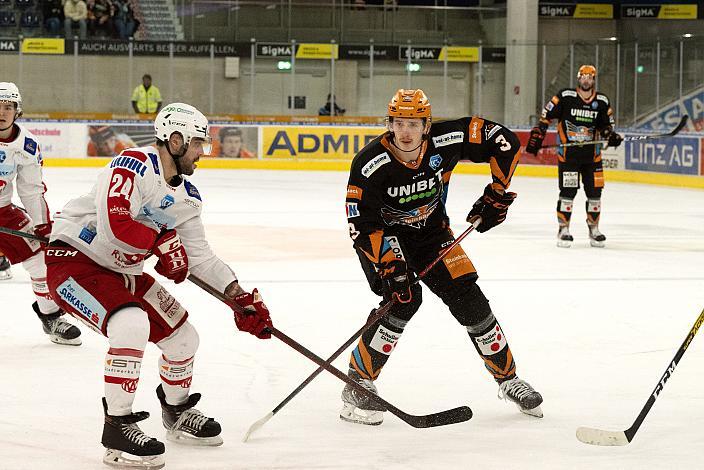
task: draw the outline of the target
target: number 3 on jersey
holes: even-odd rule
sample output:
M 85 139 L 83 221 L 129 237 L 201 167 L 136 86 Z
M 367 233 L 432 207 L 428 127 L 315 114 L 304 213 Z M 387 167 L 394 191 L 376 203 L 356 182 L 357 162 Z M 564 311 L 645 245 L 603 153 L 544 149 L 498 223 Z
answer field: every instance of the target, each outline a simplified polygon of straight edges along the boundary
M 501 144 L 500 149 L 502 151 L 507 151 L 511 149 L 511 145 L 506 139 L 503 135 L 499 134 L 495 140 L 495 143 L 500 144 Z
M 126 176 L 116 171 L 112 175 L 108 197 L 123 197 L 129 201 L 131 195 L 133 187 L 133 181 L 131 176 Z

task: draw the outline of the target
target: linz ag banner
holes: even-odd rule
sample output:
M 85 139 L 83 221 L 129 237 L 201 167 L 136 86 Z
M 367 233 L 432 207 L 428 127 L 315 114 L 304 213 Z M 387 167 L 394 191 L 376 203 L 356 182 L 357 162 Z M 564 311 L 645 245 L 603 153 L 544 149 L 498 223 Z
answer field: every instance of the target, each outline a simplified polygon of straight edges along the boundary
M 350 160 L 368 143 L 384 132 L 385 127 L 352 127 L 330 126 L 326 127 L 300 126 L 262 126 L 261 131 L 261 158 L 268 159 L 301 159 L 334 160 L 345 159 Z
M 691 175 L 699 175 L 700 151 L 701 139 L 697 137 L 675 137 L 671 138 L 648 141 L 638 141 L 626 142 L 625 154 L 626 158 L 626 169 L 652 172 Z
M 543 3 L 541 2 L 539 6 L 539 16 L 543 18 L 565 18 L 588 19 L 613 19 L 614 14 L 613 9 L 613 5 L 608 4 L 590 3 L 578 3 L 574 4 L 554 3 Z
M 697 19 L 697 11 L 698 9 L 696 4 L 623 4 L 621 7 L 621 18 L 650 19 L 670 19 L 674 20 L 691 19 Z

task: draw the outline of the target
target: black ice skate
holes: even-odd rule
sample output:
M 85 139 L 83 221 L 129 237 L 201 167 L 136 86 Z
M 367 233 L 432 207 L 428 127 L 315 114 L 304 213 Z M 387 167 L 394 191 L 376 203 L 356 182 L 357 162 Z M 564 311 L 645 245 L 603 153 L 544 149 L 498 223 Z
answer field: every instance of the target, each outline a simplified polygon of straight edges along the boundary
M 605 244 L 606 237 L 599 230 L 597 225 L 593 225 L 589 224 L 589 234 L 590 244 L 592 247 L 596 247 L 603 248 Z
M 162 407 L 162 422 L 167 431 L 167 439 L 180 444 L 200 446 L 218 446 L 223 444 L 223 440 L 220 436 L 221 430 L 220 424 L 212 418 L 205 417 L 202 412 L 193 408 L 201 398 L 201 394 L 197 393 L 189 396 L 187 403 L 180 405 L 171 405 L 167 404 L 162 386 L 160 385 L 155 389 Z
M 59 310 L 55 313 L 47 315 L 40 312 L 37 302 L 34 302 L 32 307 L 43 325 L 43 331 L 49 336 L 51 341 L 56 344 L 77 346 L 83 344 L 80 338 L 81 332 L 77 327 L 60 318 L 64 311 Z
M 387 411 L 371 397 L 358 391 L 349 384 L 343 389 L 341 396 L 343 403 L 343 408 L 340 413 L 340 417 L 342 420 L 359 424 L 372 425 L 380 425 L 383 421 L 383 412 Z M 353 369 L 349 369 L 348 376 L 354 380 L 364 388 L 377 395 L 377 389 L 372 381 L 363 378 Z
M 573 240 L 573 236 L 569 233 L 569 227 L 566 225 L 561 225 L 559 229 L 557 237 L 557 247 L 569 248 L 572 244 Z
M 0 256 L 0 281 L 5 280 L 11 279 L 12 277 L 11 265 L 8 260 L 5 256 Z
M 144 434 L 136 423 L 149 417 L 149 412 L 139 412 L 124 416 L 112 416 L 107 414 L 107 404 L 105 398 L 102 399 L 105 416 L 104 428 L 101 442 L 106 449 L 103 461 L 107 465 L 123 469 L 130 469 L 134 468 L 154 470 L 162 468 L 165 464 L 164 459 L 165 445 L 159 441 Z
M 499 391 L 498 398 L 514 402 L 523 413 L 540 418 L 542 418 L 543 414 L 540 406 L 543 401 L 543 397 L 526 382 L 516 377 L 503 382 L 499 385 Z

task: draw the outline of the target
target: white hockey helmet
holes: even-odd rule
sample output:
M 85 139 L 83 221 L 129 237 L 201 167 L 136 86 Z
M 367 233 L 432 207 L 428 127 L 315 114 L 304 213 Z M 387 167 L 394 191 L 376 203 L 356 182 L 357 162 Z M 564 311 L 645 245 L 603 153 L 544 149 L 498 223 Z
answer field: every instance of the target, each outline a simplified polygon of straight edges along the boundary
M 202 113 L 193 106 L 183 103 L 172 103 L 167 105 L 158 113 L 154 122 L 155 136 L 158 141 L 167 142 L 173 133 L 178 133 L 184 138 L 184 146 L 187 148 L 192 138 L 198 138 L 204 140 L 204 147 L 209 146 L 210 141 L 208 120 Z
M 22 100 L 21 95 L 18 88 L 14 83 L 10 82 L 0 82 L 0 102 L 11 102 L 16 104 L 16 117 L 20 117 L 22 113 Z

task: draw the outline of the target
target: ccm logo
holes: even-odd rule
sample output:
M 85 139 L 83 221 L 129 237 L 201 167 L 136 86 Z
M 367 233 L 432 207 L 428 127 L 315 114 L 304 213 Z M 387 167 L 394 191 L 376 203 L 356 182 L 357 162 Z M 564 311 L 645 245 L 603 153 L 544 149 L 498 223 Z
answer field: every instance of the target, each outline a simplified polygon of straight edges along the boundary
M 46 255 L 48 256 L 63 257 L 72 257 L 77 255 L 78 254 L 78 250 L 56 249 L 47 249 L 46 251 Z

